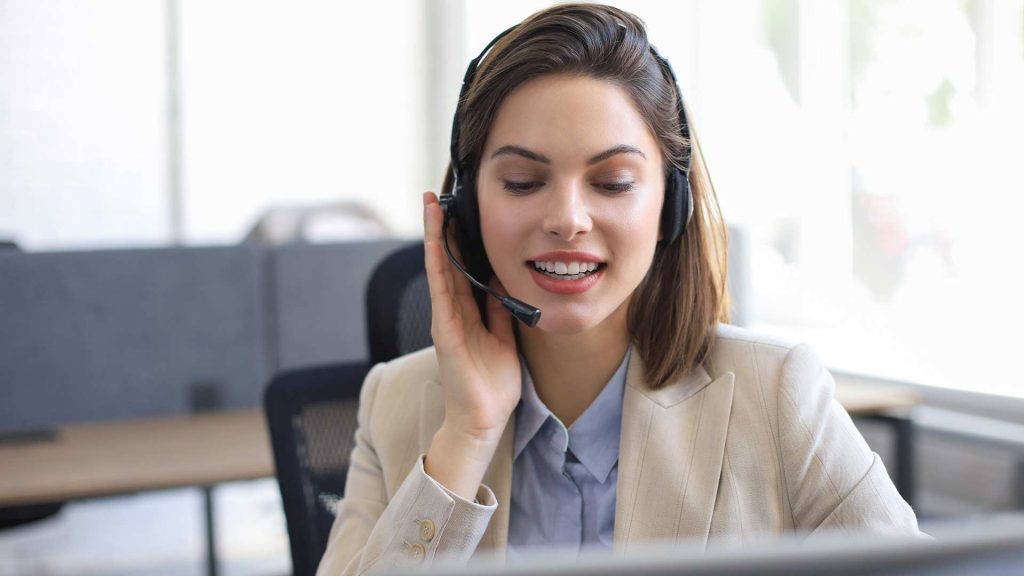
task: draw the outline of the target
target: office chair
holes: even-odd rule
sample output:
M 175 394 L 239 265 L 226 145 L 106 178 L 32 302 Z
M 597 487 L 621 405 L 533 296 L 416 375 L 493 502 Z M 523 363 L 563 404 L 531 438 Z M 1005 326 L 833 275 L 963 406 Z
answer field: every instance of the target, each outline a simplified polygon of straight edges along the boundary
M 0 508 L 0 530 L 4 530 L 43 520 L 57 515 L 65 503 L 62 502 L 15 506 Z
M 270 432 L 278 481 L 286 517 L 294 572 L 296 576 L 313 575 L 323 554 L 335 516 L 337 503 L 343 494 L 350 454 L 354 446 L 359 390 L 371 366 L 430 345 L 430 298 L 423 265 L 424 253 L 422 242 L 398 249 L 382 261 L 372 274 L 366 292 L 367 322 L 371 361 L 324 365 L 287 371 L 275 376 L 265 391 L 264 406 Z
M 431 305 L 428 285 L 424 267 L 424 247 L 422 242 L 416 242 L 397 250 L 384 259 L 371 274 L 366 295 L 368 340 L 371 366 L 432 345 L 430 329 L 431 321 Z
M 326 546 L 337 503 L 343 493 L 355 430 L 359 391 L 369 367 L 364 361 L 291 370 L 275 375 L 264 393 L 264 404 L 274 456 L 276 472 L 286 517 L 294 574 L 298 576 L 313 575 Z

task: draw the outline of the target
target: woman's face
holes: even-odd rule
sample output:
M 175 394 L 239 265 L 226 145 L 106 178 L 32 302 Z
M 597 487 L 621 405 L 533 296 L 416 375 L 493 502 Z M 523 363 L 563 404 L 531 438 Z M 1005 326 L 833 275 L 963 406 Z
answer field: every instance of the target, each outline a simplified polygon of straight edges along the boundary
M 580 332 L 613 319 L 625 324 L 629 298 L 648 272 L 657 243 L 665 182 L 660 147 L 626 91 L 612 83 L 584 76 L 548 75 L 526 82 L 510 94 L 499 108 L 483 150 L 477 184 L 482 233 L 486 253 L 499 280 L 509 294 L 543 310 L 538 328 L 553 333 L 567 334 Z

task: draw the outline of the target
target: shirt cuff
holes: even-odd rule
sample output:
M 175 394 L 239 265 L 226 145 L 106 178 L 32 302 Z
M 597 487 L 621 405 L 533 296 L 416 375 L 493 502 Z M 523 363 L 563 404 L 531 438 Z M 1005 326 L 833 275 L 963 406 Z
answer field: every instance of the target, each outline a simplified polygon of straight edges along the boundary
M 492 490 L 482 483 L 477 492 L 475 501 L 470 501 L 449 490 L 426 473 L 424 467 L 425 454 L 421 454 L 417 461 L 412 474 L 420 475 L 439 491 L 452 501 L 453 505 L 450 516 L 438 536 L 436 554 L 444 555 L 446 559 L 459 563 L 467 561 L 475 550 L 497 506 L 497 501 Z
M 483 484 L 479 487 L 474 501 L 472 502 L 449 490 L 439 482 L 425 472 L 425 454 L 419 457 L 417 465 L 417 469 L 428 479 L 455 501 L 456 510 L 460 507 L 468 507 L 470 512 L 481 512 L 489 509 L 492 514 L 497 505 L 496 497 L 491 489 Z

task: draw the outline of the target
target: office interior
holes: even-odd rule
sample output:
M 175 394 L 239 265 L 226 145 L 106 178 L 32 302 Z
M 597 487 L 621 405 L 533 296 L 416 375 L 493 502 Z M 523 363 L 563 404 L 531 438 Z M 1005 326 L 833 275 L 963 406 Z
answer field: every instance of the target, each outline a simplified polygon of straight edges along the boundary
M 292 370 L 370 359 L 365 292 L 385 257 L 422 239 L 421 192 L 439 189 L 447 166 L 451 122 L 465 65 L 494 35 L 551 2 L 450 0 L 313 1 L 171 0 L 0 0 L 0 462 L 0 575 L 267 575 L 292 573 L 289 531 L 264 412 L 264 395 L 274 376 Z M 613 2 L 645 19 L 653 42 L 672 63 L 702 143 L 728 229 L 732 323 L 812 344 L 835 377 L 838 395 L 923 522 L 962 535 L 1024 508 L 1024 380 L 1011 366 L 1021 347 L 1016 328 L 1024 323 L 1024 272 L 1019 262 L 1024 183 L 1024 0 L 682 0 Z M 36 463 L 26 450 L 65 438 L 80 442 L 74 482 L 57 467 L 43 468 L 44 483 L 23 481 Z M 120 463 L 148 478 L 137 484 L 103 476 L 104 448 L 133 433 L 153 435 L 154 449 L 122 454 Z M 210 466 L 153 456 L 210 443 L 233 455 Z M 41 517 L 24 523 L 3 515 L 26 510 Z

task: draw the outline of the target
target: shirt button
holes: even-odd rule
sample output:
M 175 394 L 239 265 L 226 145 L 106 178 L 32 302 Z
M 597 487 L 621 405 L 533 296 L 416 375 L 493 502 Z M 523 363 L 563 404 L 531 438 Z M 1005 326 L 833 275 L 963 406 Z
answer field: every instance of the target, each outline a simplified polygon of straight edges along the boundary
M 425 542 L 430 542 L 433 538 L 435 534 L 435 525 L 431 520 L 427 519 L 421 522 L 419 529 L 420 538 Z
M 413 563 L 418 564 L 422 563 L 425 557 L 426 550 L 422 544 L 417 543 L 410 546 L 409 550 L 408 555 L 410 559 Z

